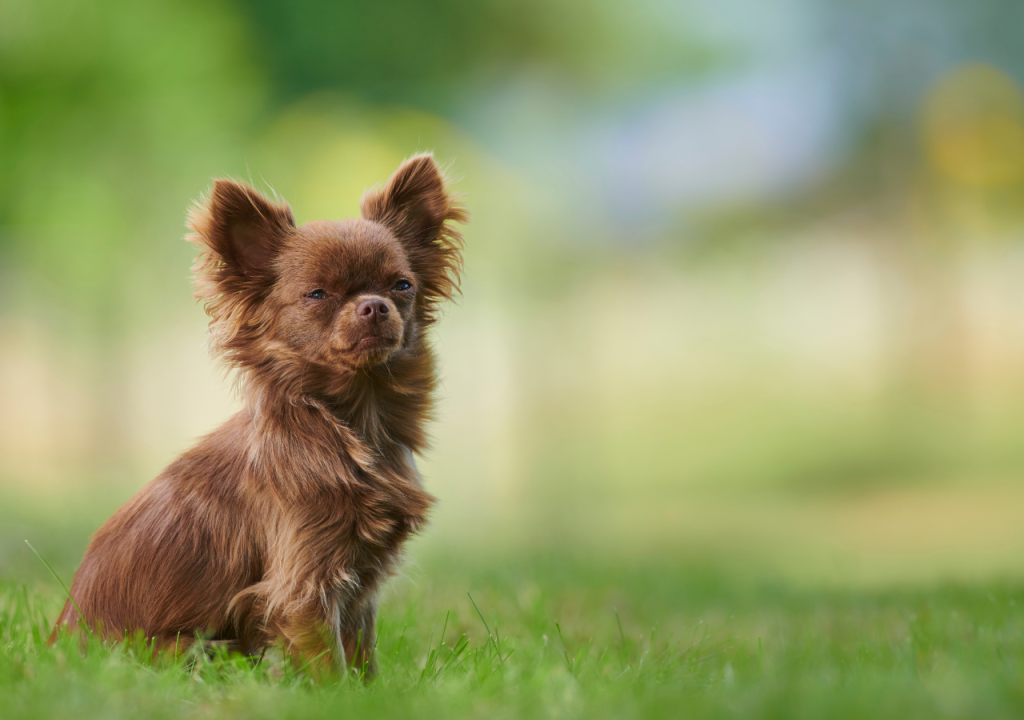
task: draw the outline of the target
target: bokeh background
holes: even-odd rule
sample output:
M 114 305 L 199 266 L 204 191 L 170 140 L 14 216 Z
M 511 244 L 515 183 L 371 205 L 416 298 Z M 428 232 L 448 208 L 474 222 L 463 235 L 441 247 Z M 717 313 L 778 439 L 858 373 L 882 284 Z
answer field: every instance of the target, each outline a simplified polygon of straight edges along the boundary
M 207 356 L 204 313 L 189 296 L 193 247 L 183 241 L 185 209 L 220 175 L 245 179 L 290 201 L 299 221 L 355 215 L 362 189 L 386 178 L 404 157 L 428 149 L 447 165 L 470 211 L 463 299 L 449 309 L 435 340 L 444 371 L 433 448 L 421 466 L 441 504 L 414 553 L 441 557 L 573 554 L 590 558 L 688 558 L 786 582 L 837 585 L 1024 576 L 1024 46 L 1024 4 L 1010 0 L 717 0 L 338 1 L 286 0 L 122 1 L 0 0 L 0 571 L 43 572 L 21 542 L 28 537 L 68 578 L 94 528 L 186 446 L 237 409 L 229 378 Z

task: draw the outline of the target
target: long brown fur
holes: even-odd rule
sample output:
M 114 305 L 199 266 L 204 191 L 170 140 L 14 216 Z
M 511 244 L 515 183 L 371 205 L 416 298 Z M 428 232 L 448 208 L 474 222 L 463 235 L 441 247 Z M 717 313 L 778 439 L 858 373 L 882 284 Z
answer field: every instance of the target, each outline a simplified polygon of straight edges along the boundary
M 384 186 L 366 192 L 360 203 L 362 218 L 295 226 L 291 210 L 241 183 L 216 180 L 209 201 L 190 212 L 191 240 L 202 250 L 194 268 L 198 296 L 207 306 L 213 350 L 240 373 L 244 409 L 180 457 L 124 505 L 96 533 L 75 576 L 70 599 L 50 636 L 83 624 L 111 638 L 141 632 L 161 646 L 183 647 L 195 637 L 226 641 L 251 654 L 280 641 L 291 657 L 323 668 L 372 664 L 377 590 L 396 565 L 402 543 L 422 526 L 434 499 L 423 490 L 412 456 L 423 450 L 435 374 L 433 356 L 424 334 L 436 320 L 440 303 L 458 293 L 462 238 L 452 223 L 467 221 L 465 212 L 448 193 L 443 176 L 429 154 L 406 160 Z

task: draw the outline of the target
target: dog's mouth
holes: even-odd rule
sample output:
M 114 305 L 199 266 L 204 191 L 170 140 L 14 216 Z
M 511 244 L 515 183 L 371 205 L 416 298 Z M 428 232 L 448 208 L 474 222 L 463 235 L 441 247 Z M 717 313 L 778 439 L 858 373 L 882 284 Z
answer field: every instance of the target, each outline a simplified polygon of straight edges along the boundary
M 390 336 L 368 335 L 357 341 L 351 351 L 383 348 L 384 347 L 394 345 L 398 339 Z
M 367 327 L 338 338 L 346 344 L 337 343 L 331 348 L 331 352 L 336 362 L 355 367 L 366 367 L 386 361 L 401 346 L 402 336 L 392 327 Z
M 342 355 L 354 356 L 366 359 L 377 358 L 389 354 L 396 349 L 400 339 L 392 335 L 369 334 L 360 338 L 342 350 Z

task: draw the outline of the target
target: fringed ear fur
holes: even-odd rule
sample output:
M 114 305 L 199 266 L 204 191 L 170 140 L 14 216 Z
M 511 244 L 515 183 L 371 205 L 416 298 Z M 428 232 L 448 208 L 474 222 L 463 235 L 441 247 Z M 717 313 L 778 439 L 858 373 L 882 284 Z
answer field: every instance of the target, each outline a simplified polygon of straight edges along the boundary
M 286 237 L 295 227 L 293 215 L 287 204 L 273 202 L 247 184 L 222 179 L 215 181 L 209 200 L 205 205 L 198 204 L 190 212 L 188 225 L 194 233 L 187 238 L 201 248 L 201 252 L 193 268 L 197 287 L 196 297 L 205 302 L 217 348 L 229 349 L 247 324 L 257 321 L 258 314 L 252 311 L 269 290 L 273 281 L 272 264 Z
M 420 299 L 423 319 L 428 322 L 434 319 L 439 303 L 457 294 L 462 260 L 462 236 L 452 223 L 466 223 L 469 214 L 447 192 L 445 179 L 431 154 L 421 154 L 406 160 L 382 187 L 369 190 L 361 197 L 360 206 L 362 218 L 383 224 L 399 239 L 420 282 Z
M 230 180 L 220 179 L 215 181 L 207 207 L 196 207 L 190 215 L 189 225 L 198 235 L 197 244 L 217 254 L 220 260 L 230 271 L 243 275 L 261 274 L 266 272 L 285 235 L 295 227 L 293 215 L 287 204 L 273 202 L 250 186 Z

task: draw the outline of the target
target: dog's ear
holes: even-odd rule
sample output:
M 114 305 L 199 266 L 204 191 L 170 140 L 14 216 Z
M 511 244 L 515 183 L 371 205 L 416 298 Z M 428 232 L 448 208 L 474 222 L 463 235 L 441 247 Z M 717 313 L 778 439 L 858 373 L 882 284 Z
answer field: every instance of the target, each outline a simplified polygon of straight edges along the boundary
M 193 239 L 206 250 L 216 255 L 226 273 L 254 280 L 268 274 L 273 259 L 280 249 L 283 239 L 295 226 L 293 215 L 287 204 L 273 202 L 250 186 L 230 180 L 215 180 L 207 206 L 194 209 L 190 217 L 190 226 L 199 236 Z
M 360 207 L 363 218 L 383 224 L 400 240 L 421 283 L 418 297 L 424 320 L 432 320 L 439 301 L 453 297 L 458 291 L 462 241 L 461 235 L 452 223 L 467 221 L 468 215 L 447 191 L 445 179 L 431 154 L 421 154 L 406 160 L 382 187 L 369 190 L 361 197 Z
M 280 251 L 287 236 L 295 227 L 292 212 L 286 204 L 273 202 L 248 185 L 228 180 L 216 180 L 208 202 L 194 206 L 189 215 L 189 226 L 195 233 L 187 238 L 202 249 L 193 268 L 197 289 L 194 296 L 203 301 L 211 318 L 212 348 L 226 354 L 230 362 L 244 362 L 244 350 L 253 345 L 253 340 L 261 335 L 270 320 L 264 302 L 274 283 L 273 260 Z

